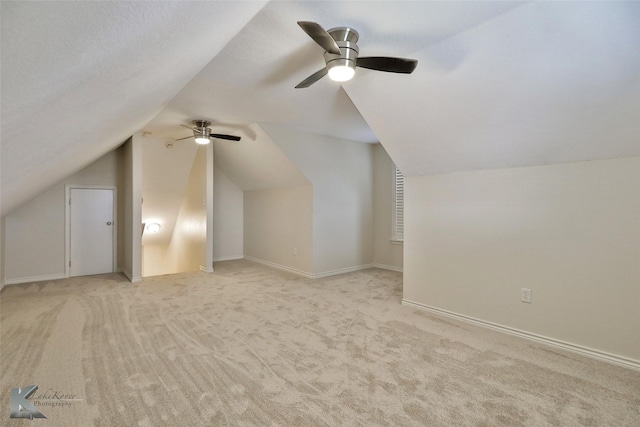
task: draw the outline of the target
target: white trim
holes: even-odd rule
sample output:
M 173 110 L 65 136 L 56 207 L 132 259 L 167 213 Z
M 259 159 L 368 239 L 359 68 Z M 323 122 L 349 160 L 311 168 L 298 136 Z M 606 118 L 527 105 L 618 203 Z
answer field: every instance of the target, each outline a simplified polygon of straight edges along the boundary
M 63 273 L 56 274 L 52 274 L 39 276 L 26 277 L 10 279 L 6 279 L 4 285 L 11 285 L 27 283 L 43 281 L 57 280 L 66 278 L 67 276 Z
M 415 308 L 435 314 L 451 318 L 504 333 L 533 341 L 565 350 L 595 359 L 627 368 L 636 370 L 640 370 L 640 361 L 609 353 L 583 346 L 560 340 L 517 329 L 479 319 L 423 304 L 402 298 L 403 305 Z
M 133 283 L 137 283 L 142 281 L 142 277 L 133 277 L 131 273 L 128 271 L 124 269 L 121 271 L 126 277 L 129 281 Z
M 214 258 L 213 262 L 218 262 L 236 260 L 240 260 L 244 258 L 244 256 L 242 255 L 236 255 L 234 256 L 227 256 L 216 258 Z
M 381 269 L 393 271 L 402 273 L 403 272 L 403 268 L 401 267 L 394 266 L 376 263 L 375 264 L 374 262 L 373 267 Z
M 316 279 L 363 270 L 363 269 L 372 268 L 374 264 L 369 264 L 351 267 L 319 273 L 310 273 L 299 270 L 292 268 L 268 261 L 260 259 L 245 255 L 244 258 L 245 259 L 252 261 L 278 269 L 285 271 L 311 279 Z
M 250 256 L 244 255 L 244 259 L 245 259 L 261 264 L 281 270 L 286 271 L 298 275 L 308 278 L 312 278 L 312 274 L 299 270 L 288 267 L 275 263 L 257 258 L 252 257 Z
M 112 241 L 113 256 L 112 263 L 112 273 L 118 272 L 117 244 L 118 226 L 117 186 L 82 185 L 68 184 L 65 187 L 65 259 L 64 263 L 65 275 L 66 279 L 70 277 L 70 269 L 69 265 L 71 256 L 70 251 L 70 210 L 69 206 L 70 194 L 71 189 L 90 189 L 111 190 L 113 198 Z M 132 282 L 134 281 L 128 276 Z
M 201 272 L 210 273 L 214 272 L 214 270 L 213 268 L 207 269 L 205 266 L 199 265 L 199 269 Z
M 358 271 L 374 267 L 373 264 L 365 264 L 363 265 L 348 267 L 344 268 L 325 272 L 312 274 L 312 279 L 327 277 L 337 275 Z
M 213 143 L 209 143 L 206 148 L 206 181 L 205 185 L 206 225 L 206 243 L 205 266 L 210 266 L 210 268 L 205 267 L 204 271 L 213 272 L 214 268 L 213 264 L 215 260 L 215 256 L 214 245 L 215 241 L 214 230 L 214 179 L 215 169 L 214 154 L 215 152 Z

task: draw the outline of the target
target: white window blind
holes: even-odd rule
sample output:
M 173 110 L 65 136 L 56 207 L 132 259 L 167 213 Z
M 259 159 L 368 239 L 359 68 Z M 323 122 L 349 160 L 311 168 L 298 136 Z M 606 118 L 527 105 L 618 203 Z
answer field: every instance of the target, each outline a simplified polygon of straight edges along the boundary
M 398 168 L 395 168 L 394 206 L 393 217 L 393 227 L 392 240 L 403 240 L 404 224 L 404 177 Z

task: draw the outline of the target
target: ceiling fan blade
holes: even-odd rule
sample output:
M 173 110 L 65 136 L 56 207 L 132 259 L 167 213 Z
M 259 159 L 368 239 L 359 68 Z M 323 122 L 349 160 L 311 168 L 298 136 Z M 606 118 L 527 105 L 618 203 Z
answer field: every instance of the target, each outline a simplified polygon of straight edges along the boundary
M 306 21 L 297 21 L 298 25 L 319 45 L 328 52 L 335 54 L 340 54 L 340 49 L 336 42 L 326 30 L 318 24 L 314 22 Z
M 369 69 L 388 72 L 411 74 L 415 70 L 418 61 L 414 59 L 391 57 L 359 57 L 356 62 L 356 66 Z
M 194 138 L 194 136 L 192 135 L 182 138 L 178 139 L 173 140 L 175 141 L 179 141 L 191 138 Z
M 295 88 L 306 88 L 310 86 L 320 79 L 325 76 L 328 72 L 327 68 L 325 67 L 308 77 L 296 86 Z
M 232 135 L 222 134 L 217 134 L 211 133 L 210 136 L 211 137 L 227 140 L 238 141 L 242 140 L 241 139 L 241 137 Z

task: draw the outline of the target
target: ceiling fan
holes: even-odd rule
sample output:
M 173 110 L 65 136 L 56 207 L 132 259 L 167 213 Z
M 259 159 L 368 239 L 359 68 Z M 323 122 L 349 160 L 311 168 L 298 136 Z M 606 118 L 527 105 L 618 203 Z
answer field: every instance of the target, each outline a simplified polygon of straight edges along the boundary
M 193 136 L 189 136 L 175 140 L 178 141 L 191 138 L 195 138 L 196 143 L 204 145 L 209 143 L 211 138 L 217 138 L 227 140 L 236 141 L 240 141 L 241 137 L 232 135 L 224 134 L 211 133 L 211 127 L 210 129 L 211 122 L 206 120 L 192 120 L 192 127 L 185 125 L 180 125 L 193 131 Z
M 337 27 L 327 31 L 315 22 L 305 21 L 297 21 L 298 25 L 319 45 L 325 50 L 324 55 L 326 66 L 299 83 L 295 88 L 306 88 L 328 74 L 331 79 L 337 81 L 346 81 L 351 79 L 355 73 L 355 68 L 359 67 L 388 72 L 411 74 L 417 66 L 417 60 L 397 57 L 358 57 L 359 51 L 357 44 L 359 37 L 358 31 L 348 27 Z

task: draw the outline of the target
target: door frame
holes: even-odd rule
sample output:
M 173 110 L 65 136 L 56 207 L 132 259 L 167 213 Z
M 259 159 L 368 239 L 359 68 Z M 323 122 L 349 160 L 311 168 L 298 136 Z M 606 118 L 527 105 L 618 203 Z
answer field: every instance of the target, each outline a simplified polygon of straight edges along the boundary
M 206 190 L 205 202 L 206 208 L 206 243 L 205 266 L 200 266 L 201 271 L 212 273 L 214 272 L 214 235 L 213 231 L 214 219 L 213 215 L 214 195 L 214 164 L 215 148 L 213 142 L 207 146 L 206 153 L 206 182 L 205 186 Z
M 65 187 L 65 197 L 64 201 L 65 207 L 65 260 L 64 264 L 65 268 L 65 277 L 70 278 L 70 245 L 71 235 L 70 224 L 71 220 L 70 203 L 70 194 L 72 189 L 85 189 L 108 190 L 112 190 L 113 202 L 113 216 L 112 239 L 112 248 L 113 252 L 112 257 L 112 272 L 118 272 L 117 259 L 117 229 L 118 225 L 117 194 L 117 186 L 81 185 L 66 184 Z

